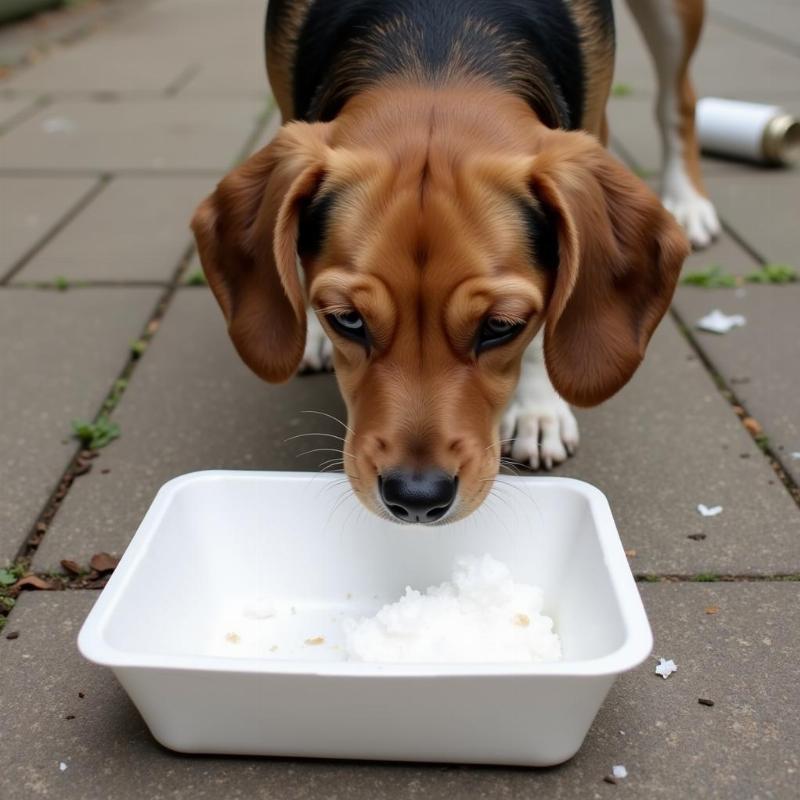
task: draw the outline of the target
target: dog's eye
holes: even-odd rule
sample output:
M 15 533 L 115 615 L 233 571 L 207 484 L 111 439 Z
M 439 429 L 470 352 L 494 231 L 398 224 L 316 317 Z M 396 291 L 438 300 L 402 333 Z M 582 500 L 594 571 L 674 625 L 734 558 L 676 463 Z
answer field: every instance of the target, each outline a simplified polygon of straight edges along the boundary
M 362 344 L 368 344 L 367 329 L 366 324 L 362 316 L 355 309 L 351 311 L 332 313 L 325 316 L 332 328 L 345 337 Z
M 516 337 L 525 327 L 526 322 L 511 321 L 503 318 L 490 316 L 483 321 L 479 330 L 476 345 L 476 352 L 479 353 L 485 350 L 505 343 Z

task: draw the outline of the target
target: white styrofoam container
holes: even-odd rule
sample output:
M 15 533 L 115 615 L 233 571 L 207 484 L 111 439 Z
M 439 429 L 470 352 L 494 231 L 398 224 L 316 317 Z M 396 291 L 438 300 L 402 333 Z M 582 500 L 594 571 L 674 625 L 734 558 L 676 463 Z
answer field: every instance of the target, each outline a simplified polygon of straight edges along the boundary
M 540 766 L 563 762 L 576 753 L 616 676 L 642 662 L 650 652 L 653 638 L 605 496 L 588 484 L 565 478 L 503 477 L 482 509 L 463 521 L 439 527 L 405 526 L 382 520 L 360 508 L 340 476 L 305 473 L 208 471 L 170 480 L 159 492 L 113 576 L 83 625 L 77 644 L 86 659 L 111 667 L 158 741 L 172 749 L 185 752 L 486 763 Z M 375 613 L 381 605 L 398 600 L 407 585 L 422 589 L 448 579 L 456 556 L 487 553 L 510 566 L 515 579 L 543 587 L 546 613 L 552 616 L 562 640 L 563 661 L 537 664 L 375 664 L 348 662 L 343 658 L 341 618 Z M 278 601 L 287 612 L 269 619 L 248 617 L 265 596 Z M 324 644 L 305 643 L 323 636 Z

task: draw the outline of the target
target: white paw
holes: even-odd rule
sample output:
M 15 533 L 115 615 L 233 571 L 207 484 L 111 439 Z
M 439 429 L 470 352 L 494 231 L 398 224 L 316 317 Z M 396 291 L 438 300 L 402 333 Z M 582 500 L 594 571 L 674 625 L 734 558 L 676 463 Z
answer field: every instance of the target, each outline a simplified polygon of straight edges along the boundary
M 674 216 L 678 223 L 682 226 L 694 248 L 703 248 L 707 246 L 719 235 L 721 227 L 716 211 L 712 203 L 692 187 L 687 185 L 682 187 L 680 191 L 665 191 L 662 200 L 664 207 Z
M 504 453 L 510 453 L 512 459 L 533 469 L 543 468 L 548 469 L 564 461 L 576 451 L 579 441 L 579 434 L 577 422 L 568 404 L 554 392 L 552 396 L 535 402 L 523 403 L 516 399 L 510 404 L 503 417 L 500 433 Z
M 309 312 L 305 350 L 299 368 L 299 373 L 333 371 L 333 347 L 332 343 L 325 333 L 314 312 Z

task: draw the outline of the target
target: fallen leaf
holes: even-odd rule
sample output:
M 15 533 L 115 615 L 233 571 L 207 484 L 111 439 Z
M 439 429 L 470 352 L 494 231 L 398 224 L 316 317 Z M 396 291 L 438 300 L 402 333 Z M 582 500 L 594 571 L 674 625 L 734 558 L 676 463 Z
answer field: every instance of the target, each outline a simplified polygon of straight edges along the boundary
M 80 566 L 77 562 L 67 559 L 63 559 L 60 563 L 65 572 L 69 573 L 73 575 L 79 575 L 82 571 Z
M 109 572 L 115 569 L 119 562 L 118 558 L 102 551 L 101 553 L 94 554 L 90 560 L 90 567 L 100 573 Z
M 39 590 L 51 590 L 55 588 L 54 584 L 46 580 L 35 575 L 27 575 L 17 581 L 13 588 L 20 589 L 28 587 Z
M 752 417 L 746 417 L 743 419 L 743 423 L 746 429 L 754 436 L 760 435 L 763 431 L 761 424 L 757 420 Z
M 705 608 L 705 613 L 708 615 L 712 615 L 717 614 L 719 610 L 719 606 L 709 606 Z

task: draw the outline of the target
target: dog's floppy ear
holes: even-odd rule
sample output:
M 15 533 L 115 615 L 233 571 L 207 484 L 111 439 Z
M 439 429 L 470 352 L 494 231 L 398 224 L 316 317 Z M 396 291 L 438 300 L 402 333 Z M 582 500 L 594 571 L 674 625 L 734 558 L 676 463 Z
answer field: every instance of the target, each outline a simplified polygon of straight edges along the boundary
M 192 224 L 201 262 L 209 284 L 224 313 L 231 338 L 242 359 L 256 374 L 270 382 L 281 382 L 290 378 L 298 367 L 304 350 L 306 333 L 305 297 L 298 270 L 297 242 L 301 208 L 315 192 L 323 177 L 327 148 L 328 125 L 293 122 L 284 126 L 271 143 L 229 174 L 197 209 Z
M 558 270 L 546 317 L 544 347 L 546 365 L 553 385 L 566 400 L 578 406 L 592 406 L 610 397 L 630 379 L 643 357 L 653 331 L 669 307 L 683 261 L 690 250 L 682 230 L 652 192 L 587 133 L 547 132 L 539 152 L 534 158 L 530 177 L 532 193 L 546 206 L 558 230 Z

